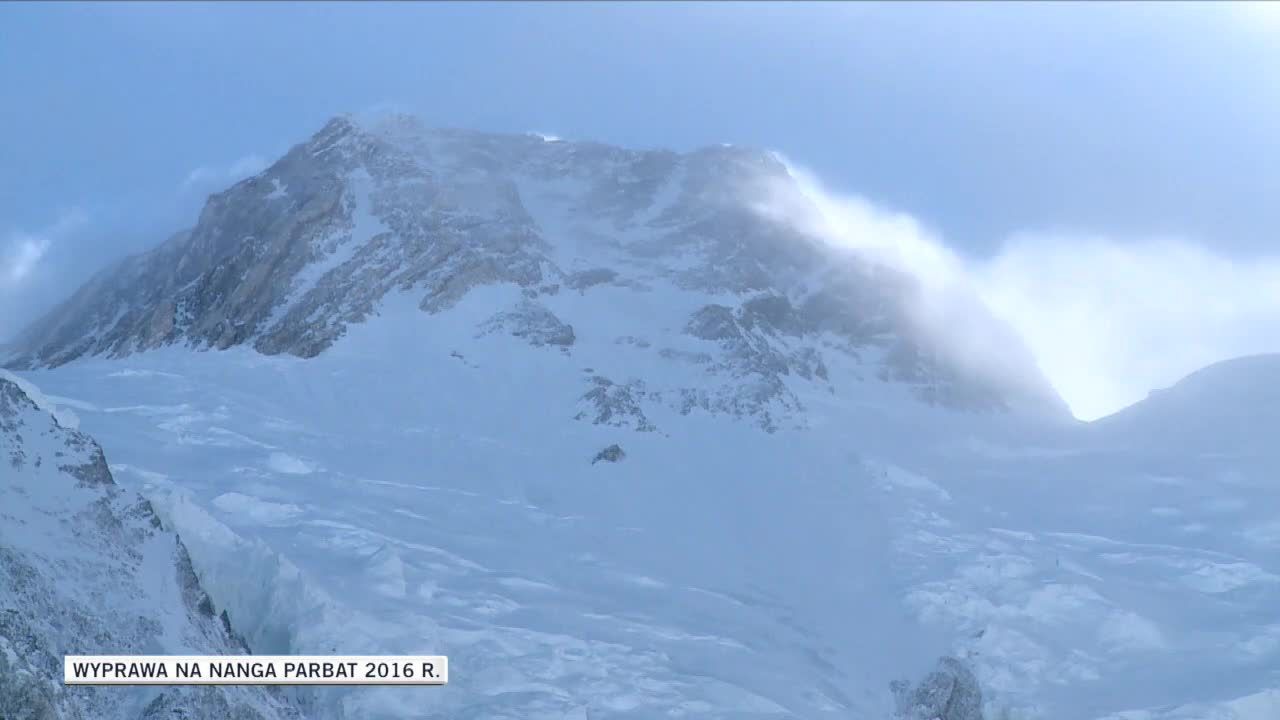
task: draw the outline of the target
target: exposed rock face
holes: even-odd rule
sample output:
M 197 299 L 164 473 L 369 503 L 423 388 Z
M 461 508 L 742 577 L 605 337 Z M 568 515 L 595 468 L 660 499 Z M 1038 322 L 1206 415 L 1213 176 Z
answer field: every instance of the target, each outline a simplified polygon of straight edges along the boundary
M 897 705 L 897 717 L 903 720 L 983 720 L 982 699 L 981 689 L 975 676 L 965 663 L 953 657 L 943 657 L 938 662 L 937 667 L 912 689 L 906 682 L 895 682 L 893 688 Z
M 193 570 L 185 548 L 175 535 L 165 530 L 148 501 L 115 485 L 99 446 L 87 436 L 59 425 L 14 383 L 0 375 L 0 456 L 6 460 L 0 479 L 0 717 L 8 719 L 75 720 L 130 718 L 164 718 L 264 720 L 298 717 L 297 710 L 271 690 L 245 687 L 166 688 L 68 687 L 61 683 L 63 656 L 67 654 L 239 654 L 246 652 L 215 613 Z
M 173 343 L 218 350 L 247 343 L 262 353 L 313 357 L 380 310 L 389 296 L 408 295 L 424 313 L 447 313 L 479 287 L 520 287 L 524 303 L 492 310 L 476 330 L 482 335 L 506 333 L 536 346 L 554 346 L 570 354 L 587 335 L 606 331 L 590 322 L 601 303 L 617 309 L 608 337 L 627 337 L 631 329 L 616 324 L 653 319 L 708 344 L 691 349 L 668 337 L 659 347 L 672 364 L 699 364 L 704 373 L 676 385 L 651 379 L 643 401 L 675 409 L 736 415 L 769 430 L 802 423 L 799 382 L 823 389 L 865 379 L 905 385 L 923 402 L 964 410 L 991 411 L 1028 403 L 1066 412 L 1029 360 L 1022 372 L 1031 382 L 1010 382 L 1008 374 L 972 372 L 927 333 L 910 311 L 920 290 L 910 278 L 829 246 L 788 221 L 760 211 L 760 199 L 781 189 L 798 194 L 788 170 L 771 153 L 736 147 L 713 147 L 685 154 L 628 150 L 584 142 L 545 142 L 541 138 L 426 128 L 410 117 L 395 116 L 365 123 L 339 116 L 260 174 L 211 197 L 193 228 L 100 274 L 21 336 L 8 364 L 15 367 L 56 366 L 86 355 L 120 356 Z M 655 297 L 699 297 L 701 310 L 655 304 Z M 833 353 L 852 359 L 865 369 L 832 376 Z M 642 353 L 649 337 L 628 347 Z
M 591 461 L 593 465 L 601 461 L 613 463 L 619 462 L 627 456 L 624 450 L 617 444 L 613 444 L 598 452 Z
M 554 345 L 566 348 L 572 346 L 575 340 L 573 327 L 563 322 L 544 306 L 534 301 L 524 301 L 512 310 L 499 313 L 484 323 L 481 327 L 482 333 L 504 330 L 534 346 Z
M 705 305 L 690 318 L 685 331 L 694 337 L 714 342 L 723 351 L 712 362 L 712 370 L 723 372 L 740 380 L 734 392 L 691 392 L 683 395 L 680 410 L 686 413 L 695 407 L 715 412 L 756 416 L 763 427 L 769 431 L 778 428 L 774 413 L 780 408 L 784 411 L 797 411 L 802 407 L 799 400 L 782 379 L 793 374 L 805 380 L 825 383 L 829 379 L 827 369 L 819 353 L 810 345 L 795 347 L 787 341 L 800 339 L 806 330 L 787 297 L 765 294 L 749 299 L 736 309 L 720 305 Z
M 586 408 L 578 413 L 577 419 L 588 419 L 594 424 L 618 427 L 627 427 L 640 431 L 652 431 L 658 429 L 648 419 L 643 410 L 641 402 L 646 395 L 643 385 L 638 383 L 620 385 L 605 377 L 597 375 L 591 378 L 592 388 L 581 397 L 580 404 Z

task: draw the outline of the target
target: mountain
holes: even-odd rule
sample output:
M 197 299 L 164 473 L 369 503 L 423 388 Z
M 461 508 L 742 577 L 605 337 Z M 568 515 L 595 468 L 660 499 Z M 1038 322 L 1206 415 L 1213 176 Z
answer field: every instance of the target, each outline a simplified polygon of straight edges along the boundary
M 296 705 L 281 695 L 258 688 L 125 688 L 63 687 L 60 681 L 65 654 L 245 654 L 244 643 L 231 632 L 225 616 L 219 617 L 194 572 L 184 544 L 160 522 L 148 501 L 116 484 L 100 448 L 91 438 L 62 423 L 38 404 L 13 380 L 0 374 L 0 462 L 5 470 L 0 485 L 0 678 L 0 717 L 43 720 L 116 719 L 157 720 L 179 716 L 186 718 L 260 720 L 299 717 Z
M 105 444 L 120 482 L 145 494 L 167 526 L 178 530 L 214 606 L 256 653 L 448 653 L 455 673 L 446 689 L 324 688 L 314 718 L 771 718 L 889 718 L 894 710 L 893 680 L 924 677 L 939 654 L 961 659 L 979 681 L 987 720 L 1270 719 L 1280 702 L 1280 631 L 1273 612 L 1280 593 L 1275 473 L 1280 457 L 1268 434 L 1269 405 L 1244 403 L 1235 392 L 1201 392 L 1184 405 L 1186 417 L 1235 415 L 1239 422 L 1202 429 L 1196 443 L 1168 442 L 1165 430 L 1180 421 L 1151 409 L 1121 431 L 1094 424 L 1042 430 L 922 404 L 890 383 L 870 407 L 824 391 L 801 395 L 810 424 L 767 432 L 751 423 L 659 406 L 646 418 L 661 430 L 582 422 L 573 389 L 615 346 L 583 339 L 574 365 L 559 351 L 501 332 L 476 337 L 475 325 L 520 291 L 489 287 L 466 298 L 449 313 L 423 315 L 411 297 L 362 323 L 317 357 L 265 356 L 246 346 L 211 353 L 173 347 L 117 358 L 88 358 L 31 374 Z M 956 688 L 962 675 L 945 664 L 920 687 Z M 1244 387 L 1264 376 L 1225 367 Z
M 1146 399 L 1093 424 L 1098 436 L 1135 442 L 1141 437 L 1150 442 L 1179 445 L 1206 453 L 1246 452 L 1265 444 L 1275 428 L 1280 427 L 1280 355 L 1266 354 L 1238 358 L 1216 363 L 1191 374 L 1171 387 L 1152 392 Z
M 806 196 L 773 154 L 725 146 L 682 154 L 423 127 L 409 118 L 337 119 L 264 172 L 212 197 L 195 227 L 101 275 L 25 334 L 12 363 L 47 390 L 59 417 L 72 411 L 107 450 L 112 475 L 180 536 L 211 607 L 255 653 L 449 654 L 452 680 L 446 688 L 319 688 L 304 710 L 314 720 L 605 720 L 665 717 L 722 720 L 890 718 L 961 720 L 1268 720 L 1280 713 L 1280 578 L 1272 360 L 1244 360 L 1209 369 L 1100 423 L 1072 423 L 1014 337 L 965 297 L 951 298 L 945 334 L 920 307 L 936 302 L 916 280 L 808 233 Z
M 571 390 L 615 349 L 613 342 L 583 339 L 574 365 L 561 352 L 503 332 L 476 336 L 475 325 L 520 290 L 492 288 L 471 294 L 448 313 L 424 316 L 413 301 L 385 309 L 314 358 L 263 355 L 246 346 L 201 353 L 177 346 L 119 358 L 86 358 L 37 374 L 111 450 L 116 474 L 148 497 L 166 523 L 178 529 L 215 607 L 258 653 L 448 653 L 454 673 L 447 689 L 324 688 L 314 718 L 636 718 L 672 715 L 715 719 L 891 717 L 893 680 L 921 677 L 950 647 L 943 634 L 919 625 L 897 596 L 912 580 L 893 550 L 904 501 L 931 490 L 895 485 L 861 446 L 886 433 L 927 452 L 933 442 L 909 442 L 910 430 L 956 413 L 917 402 L 907 393 L 883 395 L 905 414 L 898 421 L 877 410 L 861 417 L 824 391 L 803 395 L 811 428 L 767 431 L 752 422 L 658 406 L 645 411 L 655 429 L 574 419 L 584 409 Z M 946 673 L 925 684 L 952 690 Z
M 918 316 L 921 289 L 910 277 L 829 245 L 759 207 L 770 202 L 815 213 L 782 163 L 770 153 L 722 145 L 688 153 L 625 150 L 600 144 L 427 128 L 411 117 L 391 116 L 367 122 L 339 116 L 262 173 L 210 198 L 194 227 L 101 273 L 19 337 L 10 368 L 54 367 L 87 355 L 119 356 L 176 344 L 218 350 L 245 344 L 266 355 L 317 356 L 395 296 L 408 295 L 425 315 L 445 313 L 478 287 L 518 287 L 521 295 L 479 322 L 475 333 L 508 333 L 571 357 L 584 337 L 611 339 L 618 355 L 651 356 L 683 377 L 669 384 L 632 384 L 607 363 L 580 388 L 588 418 L 648 428 L 644 407 L 654 405 L 748 418 L 768 429 L 805 420 L 794 382 L 832 389 L 869 378 L 902 384 L 925 402 L 968 410 L 1030 409 L 1062 417 L 1067 412 L 1015 335 L 980 309 L 968 314 L 972 342 L 989 343 L 1008 363 L 998 369 L 966 360 L 968 353 L 938 338 Z M 833 374 L 832 363 L 852 369 Z

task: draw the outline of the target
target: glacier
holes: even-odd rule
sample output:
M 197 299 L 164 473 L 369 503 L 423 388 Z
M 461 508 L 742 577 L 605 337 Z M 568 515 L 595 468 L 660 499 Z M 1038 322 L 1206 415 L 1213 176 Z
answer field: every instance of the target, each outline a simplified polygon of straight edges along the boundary
M 1276 492 L 1268 424 L 1233 426 L 1232 446 L 1250 448 L 1226 456 L 1160 443 L 1160 425 L 1017 428 L 992 418 L 985 424 L 898 397 L 901 415 L 886 423 L 882 410 L 830 405 L 820 426 L 769 434 L 752 425 L 691 416 L 654 417 L 665 433 L 572 422 L 575 373 L 562 354 L 505 335 L 475 337 L 470 325 L 427 321 L 413 334 L 390 309 L 318 358 L 266 357 L 244 348 L 214 354 L 165 349 L 122 360 L 89 360 L 31 376 L 77 402 L 82 424 L 111 448 L 116 474 L 152 499 L 161 518 L 178 529 L 211 596 L 257 652 L 446 653 L 456 675 L 448 689 L 324 689 L 334 717 L 890 717 L 892 680 L 921 675 L 940 653 L 966 658 L 982 683 L 990 718 L 1266 718 L 1278 667 Z M 627 453 L 618 463 L 591 463 L 594 453 L 615 442 Z M 1269 381 L 1280 371 L 1280 359 L 1268 359 Z

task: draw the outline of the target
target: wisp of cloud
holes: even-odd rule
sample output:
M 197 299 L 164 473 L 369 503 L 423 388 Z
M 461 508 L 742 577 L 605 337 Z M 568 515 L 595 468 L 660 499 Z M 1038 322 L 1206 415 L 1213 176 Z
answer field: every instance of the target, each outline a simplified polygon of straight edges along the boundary
M 1280 257 L 1241 259 L 1224 257 L 1184 239 L 1130 239 L 1033 232 L 1016 233 L 990 258 L 965 258 L 911 215 L 880 208 L 863 198 L 831 192 L 812 174 L 781 157 L 799 191 L 772 192 L 759 206 L 762 211 L 797 224 L 803 231 L 915 277 L 922 289 L 921 324 L 963 361 L 1002 373 L 1018 373 L 1020 359 L 995 349 L 1023 345 L 1077 418 L 1089 421 L 1113 413 L 1207 365 L 1243 355 L 1280 351 Z M 1022 343 L 984 333 L 996 332 L 976 318 L 989 311 L 1020 335 Z
M 268 163 L 260 156 L 256 154 L 249 154 L 238 159 L 226 167 L 201 166 L 192 170 L 181 184 L 180 189 L 184 191 L 201 190 L 208 188 L 220 189 L 226 185 L 257 174 L 267 167 Z
M 1027 233 L 1010 238 L 995 257 L 969 264 L 971 280 L 988 306 L 1017 329 L 1033 349 L 1042 368 L 1080 419 L 1096 419 L 1142 399 L 1152 389 L 1167 387 L 1197 369 L 1232 357 L 1280 351 L 1280 257 L 1237 259 L 1221 256 L 1187 240 L 1161 239 L 1119 242 L 1108 238 Z
M 0 290 L 13 289 L 25 281 L 35 270 L 53 244 L 83 226 L 87 221 L 86 215 L 81 209 L 75 208 L 62 213 L 52 225 L 35 232 L 29 232 L 17 230 L 10 232 L 4 243 L 0 248 L 0 258 L 4 261 L 0 267 Z

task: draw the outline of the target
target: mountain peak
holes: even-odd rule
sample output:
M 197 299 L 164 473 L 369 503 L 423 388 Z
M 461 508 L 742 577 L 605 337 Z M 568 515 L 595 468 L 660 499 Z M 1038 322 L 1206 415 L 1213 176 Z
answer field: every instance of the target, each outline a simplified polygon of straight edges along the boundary
M 930 404 L 986 410 L 1032 404 L 1052 406 L 1056 397 L 1042 379 L 1029 384 L 967 369 L 911 318 L 912 279 L 852 253 L 838 251 L 790 223 L 758 212 L 760 193 L 794 180 L 773 153 L 734 146 L 712 146 L 684 154 L 661 150 L 632 150 L 589 142 L 548 142 L 537 136 L 429 128 L 414 116 L 392 114 L 373 117 L 337 116 L 262 173 L 211 197 L 195 226 L 154 250 L 103 273 L 22 336 L 17 366 L 58 365 L 88 355 L 121 356 L 177 343 L 210 350 L 248 344 L 262 353 L 313 357 L 340 342 L 350 328 L 377 316 L 389 300 L 406 294 L 427 317 L 447 313 L 479 288 L 513 288 L 517 297 L 487 309 L 474 325 L 475 342 L 506 336 L 506 341 L 558 347 L 570 365 L 584 342 L 615 346 L 614 370 L 582 391 L 590 410 L 579 415 L 604 422 L 643 416 L 645 405 L 750 418 L 765 429 L 805 423 L 802 397 L 815 391 L 863 393 L 894 386 Z

